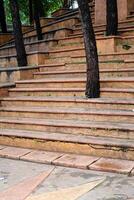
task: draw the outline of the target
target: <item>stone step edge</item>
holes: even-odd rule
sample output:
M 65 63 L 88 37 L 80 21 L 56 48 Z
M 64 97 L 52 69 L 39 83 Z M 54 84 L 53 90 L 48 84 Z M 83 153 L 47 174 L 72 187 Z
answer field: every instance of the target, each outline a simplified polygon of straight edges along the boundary
M 66 108 L 62 107 L 57 107 L 52 109 L 52 108 L 44 106 L 45 107 L 28 107 L 28 106 L 25 108 L 21 106 L 9 106 L 11 107 L 5 106 L 7 107 L 3 106 L 5 107 L 0 107 L 0 112 L 22 112 L 37 113 L 44 114 L 42 113 L 53 114 L 72 114 L 89 115 L 93 115 L 112 116 L 129 117 L 134 117 L 134 112 L 133 110 L 129 110 L 109 109 L 96 109 L 94 108 L 90 109 L 86 109 L 74 107 L 64 109 Z
M 132 176 L 134 175 L 133 172 L 134 161 L 123 160 L 117 159 L 109 159 L 101 157 L 89 156 L 77 155 L 79 154 L 62 153 L 42 150 L 35 150 L 27 148 L 22 148 L 18 147 L 8 146 L 1 145 L 0 152 L 0 157 L 2 158 L 6 158 L 11 159 L 24 161 L 28 162 L 44 164 L 65 167 L 75 168 L 88 170 L 99 171 L 116 173 L 130 175 L 128 176 Z M 110 165 L 112 162 L 114 167 L 116 165 L 114 163 L 121 165 L 120 167 L 114 168 L 109 169 L 108 167 L 104 168 L 94 167 L 102 160 L 108 162 Z M 126 170 L 126 168 L 120 162 L 126 163 L 131 166 Z M 43 159 L 43 155 L 45 154 L 49 155 L 49 160 L 47 159 Z M 16 151 L 18 152 L 18 155 L 15 156 L 13 153 L 8 153 L 9 149 L 10 151 L 11 152 Z M 81 162 L 83 159 L 87 161 L 89 160 L 89 164 L 88 161 L 86 164 Z M 60 162 L 60 159 L 64 158 L 67 157 L 64 162 Z M 71 163 L 69 158 L 72 158 L 74 162 L 73 164 Z M 3 152 L 7 150 L 7 152 L 5 153 Z M 22 151 L 24 153 L 19 153 Z M 28 157 L 30 156 L 28 155 L 34 155 L 32 156 Z M 34 156 L 35 154 L 35 158 Z M 54 155 L 54 159 L 53 157 Z
M 65 78 L 60 77 L 56 78 L 50 78 L 36 79 L 22 80 L 14 82 L 18 84 L 33 83 L 66 83 L 66 82 L 68 83 L 83 82 L 85 83 L 86 82 L 86 78 Z M 123 80 L 124 84 L 126 82 L 134 82 L 134 77 L 117 77 L 113 78 L 115 77 L 111 78 L 110 77 L 108 78 L 102 78 L 101 77 L 100 82 L 122 82 Z M 43 72 L 44 73 L 41 72 L 36 74 L 41 75 L 46 74 Z
M 85 88 L 12 88 L 14 89 L 9 89 L 9 92 L 27 92 L 27 91 L 35 92 L 39 91 L 37 92 L 47 92 L 47 91 L 51 92 L 55 91 L 56 92 L 85 92 Z M 129 93 L 134 93 L 134 89 L 126 88 L 101 88 L 101 91 L 99 92 L 113 92 L 117 93 L 119 92 L 124 93 L 122 92 Z
M 126 139 L 112 138 L 99 136 L 95 137 L 93 136 L 89 136 L 77 134 L 78 135 L 73 134 L 59 133 L 53 133 L 37 131 L 20 130 L 14 129 L 0 129 L 0 136 L 17 137 L 31 139 L 35 139 L 47 141 L 57 141 L 70 143 L 83 144 L 94 145 L 98 145 L 98 146 L 102 145 L 106 147 L 118 147 L 122 149 L 132 148 L 133 151 L 134 149 L 134 140 L 132 139 Z
M 134 101 L 132 98 L 131 100 L 127 99 L 111 98 L 113 99 L 109 98 L 101 98 L 89 99 L 85 97 L 86 98 L 71 97 L 73 98 L 69 97 L 65 98 L 61 97 L 32 97 L 22 96 L 20 97 L 5 97 L 0 99 L 3 101 L 35 101 L 40 102 L 44 101 L 53 102 L 68 102 L 85 103 L 90 103 L 107 104 L 121 104 L 128 105 L 126 104 L 134 105 Z
M 80 73 L 85 73 L 86 75 L 86 69 L 84 70 L 59 70 L 53 71 L 55 70 L 51 71 L 43 71 L 43 72 L 41 71 L 32 73 L 35 75 L 39 75 L 43 74 L 44 75 L 63 74 L 72 74 L 73 72 L 73 74 L 77 73 L 75 74 Z M 134 67 L 130 67 L 132 68 L 127 68 L 123 69 L 119 68 L 120 69 L 113 69 L 115 68 L 111 69 L 101 69 L 99 70 L 101 74 L 102 73 L 107 73 L 116 72 L 114 73 L 123 72 L 134 72 Z M 86 68 L 86 63 L 85 66 Z M 57 67 L 56 65 L 55 67 Z M 60 67 L 59 65 L 58 67 Z M 45 70 L 45 67 L 44 68 Z
M 36 119 L 32 118 L 22 118 L 8 117 L 0 117 L 0 123 L 15 124 L 19 124 L 24 125 L 22 124 L 35 125 L 46 126 L 61 127 L 78 128 L 87 129 L 87 128 L 91 129 L 106 130 L 116 130 L 125 132 L 128 131 L 134 131 L 134 126 L 132 123 L 128 123 L 108 122 L 110 123 L 106 122 L 90 121 L 86 121 L 76 120 L 78 121 L 72 120 L 59 120 L 53 119 L 55 120 L 45 119 L 38 119 L 38 122 Z

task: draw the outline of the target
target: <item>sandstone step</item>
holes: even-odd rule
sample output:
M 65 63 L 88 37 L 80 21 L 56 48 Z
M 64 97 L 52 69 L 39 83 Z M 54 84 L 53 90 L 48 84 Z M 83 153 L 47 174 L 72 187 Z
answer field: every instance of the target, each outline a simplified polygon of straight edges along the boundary
M 97 55 L 99 56 L 99 62 L 108 63 L 109 63 L 109 61 L 112 63 L 117 62 L 115 63 L 119 63 L 119 64 L 124 62 L 126 65 L 127 61 L 127 60 L 131 60 L 132 62 L 133 58 L 134 52 L 116 52 L 114 53 L 101 54 Z M 71 61 L 74 62 L 85 62 L 86 60 L 84 51 L 83 51 L 80 53 L 75 54 L 69 56 L 71 56 Z M 59 57 L 55 58 L 56 61 L 56 58 L 58 62 L 58 58 Z M 133 61 L 132 64 L 133 66 Z
M 66 62 L 53 64 L 48 64 L 40 65 L 40 71 L 52 72 L 53 71 L 62 71 L 75 70 L 85 70 L 86 68 L 86 61 L 85 57 L 78 57 L 74 58 L 71 58 L 71 61 L 69 60 L 65 63 Z M 121 60 L 112 60 L 100 61 L 99 64 L 100 71 L 104 70 L 111 71 L 113 70 L 115 73 L 116 69 L 118 73 L 118 71 L 126 72 L 123 70 L 129 70 L 133 69 L 134 65 L 134 60 L 125 60 L 119 59 Z M 124 75 L 125 77 L 125 74 Z
M 73 134 L 80 134 L 84 135 L 109 137 L 118 138 L 134 139 L 134 124 L 132 123 L 127 123 L 121 122 L 123 123 L 111 122 L 101 122 L 95 121 L 97 122 L 92 121 L 74 120 L 67 120 L 47 119 L 35 119 L 31 118 L 5 117 L 0 117 L 0 125 L 1 129 L 19 129 L 35 131 L 40 131 L 45 132 L 43 131 L 54 132 L 64 133 Z
M 23 118 L 28 117 L 36 119 L 48 119 L 52 120 L 57 119 L 63 120 L 62 119 L 84 120 L 88 121 L 88 120 L 93 121 L 97 121 L 120 122 L 125 122 L 134 123 L 134 111 L 113 110 L 109 109 L 110 110 L 106 109 L 82 108 L 72 107 L 73 108 L 56 107 L 50 108 L 52 107 L 42 107 L 44 106 L 38 107 L 25 107 L 27 108 L 22 107 L 18 107 L 14 106 L 9 107 L 5 106 L 7 107 L 0 107 L 0 116 L 7 117 L 16 117 Z
M 21 147 L 51 151 L 58 152 L 70 153 L 74 153 L 84 155 L 89 155 L 114 158 L 127 159 L 133 160 L 134 156 L 133 158 L 134 141 L 129 139 L 116 139 L 116 140 L 112 138 L 100 137 L 86 136 L 69 134 L 53 133 L 44 132 L 30 131 L 14 129 L 6 129 L 4 130 L 0 129 L 0 144 L 16 146 Z
M 42 66 L 41 68 L 41 72 L 35 72 L 34 74 L 34 78 L 56 78 L 60 77 L 69 78 L 81 78 L 86 77 L 86 64 L 84 65 L 77 65 L 77 70 L 75 70 L 73 65 L 68 65 L 70 66 L 64 65 L 52 67 L 47 66 L 47 68 Z M 134 68 L 120 69 L 110 69 L 106 68 L 108 69 L 100 69 L 100 77 L 107 77 L 105 78 L 112 77 L 129 77 L 134 76 Z M 55 67 L 58 70 L 54 71 Z M 66 69 L 62 71 L 63 68 L 65 68 Z M 61 71 L 60 69 L 61 66 Z M 68 68 L 70 67 L 71 69 Z
M 40 88 L 44 86 L 45 87 L 49 89 L 50 88 L 69 88 L 73 88 L 73 87 L 77 88 L 81 87 L 85 87 L 86 83 L 86 77 L 84 78 L 61 78 L 59 74 L 59 78 L 57 75 L 57 78 L 48 78 L 25 80 L 20 81 L 16 81 L 16 85 L 18 89 L 20 87 L 29 88 L 36 87 Z M 116 88 L 134 88 L 134 78 L 132 77 L 115 77 L 117 78 L 110 77 L 112 78 L 108 77 L 110 78 L 103 78 L 100 80 L 100 84 L 103 89 L 103 87 Z M 43 71 L 42 74 L 44 73 Z
M 63 96 L 61 97 L 66 96 L 83 96 L 84 98 L 85 89 L 83 88 L 14 88 L 16 89 L 11 89 L 9 90 L 9 94 L 11 97 L 18 96 Z M 102 89 L 101 90 L 101 94 L 100 92 L 101 97 L 124 98 L 130 98 L 130 99 L 134 98 L 134 89 L 126 88 L 104 88 Z
M 1 99 L 1 105 L 10 107 L 11 106 L 25 106 L 23 107 L 32 106 L 43 106 L 47 107 L 49 106 L 52 108 L 56 106 L 57 107 L 61 107 L 70 108 L 74 107 L 81 108 L 81 107 L 90 109 L 94 108 L 99 109 L 116 109 L 132 111 L 134 108 L 134 100 L 132 99 L 127 99 L 109 98 L 102 98 L 88 99 L 84 97 L 83 98 L 77 97 L 35 97 L 19 96 L 21 97 L 8 97 Z
M 63 96 L 61 97 L 66 96 L 84 96 L 85 89 L 83 88 L 43 88 L 45 87 L 41 88 L 36 88 L 36 87 L 34 88 L 16 88 L 13 90 L 9 90 L 9 96 L 13 97 L 16 96 Z M 133 99 L 133 92 L 132 94 L 128 92 L 131 96 Z

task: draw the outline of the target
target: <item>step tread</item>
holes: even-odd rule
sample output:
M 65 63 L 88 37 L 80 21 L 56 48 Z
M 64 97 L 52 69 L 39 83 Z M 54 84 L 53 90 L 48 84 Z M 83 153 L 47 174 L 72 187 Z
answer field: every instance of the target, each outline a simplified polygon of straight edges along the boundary
M 40 75 L 40 74 L 44 75 L 55 74 L 65 74 L 80 73 L 86 73 L 86 69 L 84 70 L 63 70 L 57 71 L 59 70 L 53 71 L 48 71 L 34 72 L 35 75 Z M 122 68 L 114 69 L 115 68 L 111 69 L 101 69 L 98 71 L 103 72 L 110 72 L 108 73 L 113 72 L 133 72 L 134 70 L 134 69 L 132 66 L 131 68 L 127 68 L 123 69 Z M 118 78 L 120 77 L 115 77 Z M 85 65 L 86 67 L 86 64 Z
M 34 107 L 36 106 L 32 107 L 12 106 L 9 106 L 11 107 L 5 106 L 7 107 L 0 107 L 0 111 L 15 112 L 25 112 L 46 113 L 50 113 L 71 114 L 95 114 L 99 115 L 122 116 L 130 116 L 134 117 L 134 110 L 126 110 L 104 109 L 86 108 L 82 108 L 72 107 L 71 108 L 57 107 L 51 108 L 53 107 L 40 107 L 42 106 Z
M 43 88 L 45 87 L 41 88 L 36 88 L 32 87 L 34 88 L 17 88 L 9 89 L 10 92 L 14 91 L 18 92 L 21 91 L 19 92 L 23 91 L 21 92 L 26 91 L 33 91 L 37 92 L 38 91 L 79 91 L 84 92 L 85 90 L 85 88 Z M 115 92 L 123 92 L 134 93 L 134 89 L 132 88 L 133 89 L 129 88 L 103 88 L 102 87 L 101 92 L 110 92 L 108 91 Z
M 51 126 L 62 127 L 60 126 L 69 127 L 86 128 L 92 128 L 114 130 L 132 131 L 134 131 L 134 124 L 131 123 L 111 122 L 90 121 L 74 120 L 66 120 L 48 119 L 39 119 L 27 118 L 5 117 L 0 117 L 0 123 L 9 123 L 26 124 L 35 125 L 39 125 L 44 126 L 42 125 Z
M 40 139 L 50 141 L 56 141 L 67 142 L 83 144 L 101 145 L 110 146 L 129 148 L 134 148 L 134 140 L 130 139 L 124 139 L 101 137 L 88 136 L 80 135 L 58 133 L 54 133 L 35 131 L 31 131 L 12 129 L 0 129 L 0 135 L 3 136 L 15 137 L 20 137 L 36 139 Z
M 134 99 L 128 99 L 112 98 L 102 98 L 88 99 L 85 97 L 54 97 L 56 96 L 52 97 L 53 96 L 49 97 L 39 97 L 41 96 L 37 97 L 22 96 L 20 97 L 6 97 L 1 99 L 4 101 L 45 101 L 66 102 L 66 101 L 69 102 L 74 102 L 91 103 L 101 103 L 99 104 L 103 103 L 108 104 L 106 103 L 117 104 L 126 104 L 124 105 L 128 104 L 133 105 L 134 103 Z
M 43 83 L 48 82 L 52 82 L 50 83 L 55 82 L 53 83 L 58 82 L 77 82 L 81 81 L 85 82 L 86 80 L 86 78 L 65 78 L 59 77 L 57 78 L 48 78 L 36 79 L 24 80 L 16 81 L 16 83 L 40 83 L 45 82 Z M 102 78 L 99 80 L 105 82 L 109 82 L 113 81 L 111 82 L 122 81 L 120 82 L 124 81 L 128 82 L 132 82 L 134 81 L 134 77 L 110 77 L 106 78 Z M 43 74 L 45 73 L 40 73 Z

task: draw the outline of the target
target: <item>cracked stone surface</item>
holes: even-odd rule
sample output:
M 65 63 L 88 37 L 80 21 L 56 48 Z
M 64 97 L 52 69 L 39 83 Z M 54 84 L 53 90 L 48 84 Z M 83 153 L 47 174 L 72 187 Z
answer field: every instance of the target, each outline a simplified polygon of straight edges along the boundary
M 21 186 L 22 194 L 26 194 L 27 190 L 29 192 L 29 196 L 25 199 L 35 200 L 36 199 L 40 200 L 45 199 L 48 197 L 52 197 L 53 192 L 55 195 L 56 193 L 55 200 L 57 200 L 59 194 L 61 198 L 60 200 L 65 200 L 69 198 L 68 194 L 72 194 L 71 196 L 72 200 L 85 200 L 89 199 L 98 200 L 133 200 L 134 194 L 134 177 L 128 177 L 125 175 L 118 175 L 116 174 L 99 172 L 84 170 L 62 167 L 53 167 L 49 165 L 29 162 L 17 160 L 11 160 L 4 158 L 0 158 L 0 196 L 3 192 L 8 191 L 8 192 L 17 186 L 17 191 L 19 191 L 19 185 Z M 28 181 L 34 179 L 34 178 L 38 177 L 37 184 L 33 191 L 32 186 L 30 193 L 28 187 L 24 187 L 23 183 L 28 183 Z M 76 191 L 79 187 L 82 188 L 82 192 L 78 198 L 76 198 Z M 50 172 L 49 176 L 44 179 L 40 178 L 41 173 L 45 173 Z M 17 194 L 14 200 L 20 200 Z M 63 199 L 61 195 L 63 191 L 65 191 Z

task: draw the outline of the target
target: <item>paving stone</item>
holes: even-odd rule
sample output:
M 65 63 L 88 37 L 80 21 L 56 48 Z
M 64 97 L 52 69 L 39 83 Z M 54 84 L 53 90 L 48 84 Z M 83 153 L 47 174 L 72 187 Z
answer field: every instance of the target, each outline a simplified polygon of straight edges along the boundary
M 3 145 L 0 145 L 0 150 L 4 149 L 5 148 L 7 147 Z
M 53 168 L 48 171 L 43 172 L 38 175 L 34 177 L 30 177 L 30 178 L 23 181 L 18 184 L 15 185 L 0 193 L 0 199 L 3 200 L 22 200 L 26 199 L 27 196 L 32 193 L 34 189 L 43 181 L 51 174 L 54 168 Z
M 78 168 L 87 169 L 90 164 L 93 163 L 99 159 L 98 157 L 87 156 L 83 156 L 71 154 L 69 155 L 70 154 L 65 154 L 65 155 L 58 159 L 53 162 L 55 165 L 59 165 L 67 167 L 73 167 Z
M 32 152 L 26 155 L 21 157 L 21 159 L 35 162 L 42 163 L 51 164 L 52 162 L 53 161 L 59 158 L 64 154 L 62 153 L 53 152 L 41 151 L 32 151 Z
M 132 170 L 134 166 L 134 161 L 123 160 L 115 159 L 102 158 L 100 159 L 96 162 L 89 166 L 90 169 L 100 171 L 105 171 L 110 172 L 121 173 L 126 174 L 130 173 L 131 169 Z
M 6 148 L 5 148 L 1 150 L 0 151 L 0 155 L 1 157 L 5 157 L 17 159 L 24 155 L 25 155 L 31 152 L 31 150 L 30 149 L 26 149 L 14 147 L 8 147 Z

